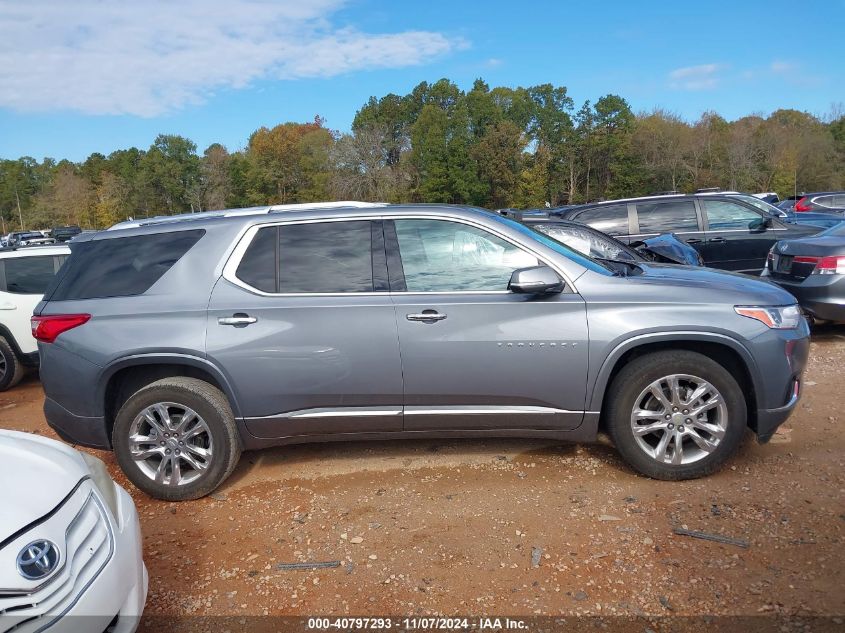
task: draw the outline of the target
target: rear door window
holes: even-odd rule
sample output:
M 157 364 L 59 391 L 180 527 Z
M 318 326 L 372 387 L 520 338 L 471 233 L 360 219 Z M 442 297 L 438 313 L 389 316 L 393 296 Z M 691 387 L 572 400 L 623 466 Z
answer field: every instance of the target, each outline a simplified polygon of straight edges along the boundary
M 605 233 L 613 235 L 629 235 L 629 229 L 628 214 L 627 205 L 611 205 L 591 208 L 583 211 L 573 216 L 571 218 L 590 226 Z
M 660 234 L 670 232 L 694 232 L 700 230 L 694 202 L 690 200 L 676 200 L 672 201 L 660 201 L 638 202 L 636 206 L 639 225 L 639 234 Z
M 94 240 L 73 245 L 71 253 L 46 295 L 53 301 L 128 296 L 143 294 L 167 272 L 205 234 L 205 230 L 199 229 Z
M 238 265 L 236 277 L 253 288 L 270 293 L 345 293 L 374 292 L 371 221 L 365 220 L 294 224 L 262 228 L 257 233 Z
M 2 285 L 0 289 L 13 294 L 29 294 L 42 295 L 48 288 L 56 273 L 56 259 L 52 256 L 38 256 L 36 257 L 28 257 L 10 258 L 2 260 Z

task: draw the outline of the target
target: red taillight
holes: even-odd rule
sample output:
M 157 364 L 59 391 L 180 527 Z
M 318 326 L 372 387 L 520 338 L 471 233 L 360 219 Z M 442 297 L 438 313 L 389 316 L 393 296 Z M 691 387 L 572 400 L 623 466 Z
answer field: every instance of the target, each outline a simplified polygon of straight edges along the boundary
M 819 259 L 813 272 L 813 274 L 845 274 L 845 256 L 828 256 Z
M 800 198 L 795 204 L 793 209 L 797 212 L 807 212 L 812 210 L 812 205 L 809 201 L 807 196 Z
M 39 341 L 47 343 L 52 343 L 60 334 L 84 324 L 91 319 L 91 314 L 62 314 L 58 315 L 34 316 L 31 319 L 32 336 Z

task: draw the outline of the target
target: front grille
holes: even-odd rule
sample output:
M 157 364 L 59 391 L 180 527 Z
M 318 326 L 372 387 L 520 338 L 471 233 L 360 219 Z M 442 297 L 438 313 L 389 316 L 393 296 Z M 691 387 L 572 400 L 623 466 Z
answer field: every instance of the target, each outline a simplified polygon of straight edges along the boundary
M 107 563 L 113 554 L 114 542 L 105 508 L 93 492 L 89 492 L 83 505 L 67 527 L 63 557 L 64 563 L 60 570 L 47 584 L 33 593 L 0 599 L 0 633 L 35 633 L 48 627 L 54 620 L 70 610 Z

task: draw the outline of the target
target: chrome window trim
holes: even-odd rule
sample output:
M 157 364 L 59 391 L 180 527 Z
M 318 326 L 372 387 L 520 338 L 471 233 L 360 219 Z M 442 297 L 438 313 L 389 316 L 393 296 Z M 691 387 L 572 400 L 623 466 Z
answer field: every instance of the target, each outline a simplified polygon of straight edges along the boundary
M 546 256 L 479 222 L 474 222 L 466 218 L 442 214 L 401 215 L 397 214 L 368 215 L 342 216 L 327 218 L 289 219 L 272 218 L 245 227 L 233 241 L 234 245 L 223 256 L 224 263 L 218 275 L 230 282 L 256 295 L 268 297 L 347 297 L 405 295 L 416 294 L 473 295 L 514 294 L 507 290 L 495 291 L 476 290 L 470 291 L 442 291 L 393 292 L 387 291 L 365 292 L 317 293 L 269 293 L 253 287 L 238 278 L 236 272 L 242 258 L 259 230 L 267 227 L 315 223 L 386 220 L 442 220 L 460 223 L 488 232 L 537 258 L 539 262 L 553 269 L 564 281 L 574 294 L 578 292 L 572 280 L 559 266 L 549 262 Z

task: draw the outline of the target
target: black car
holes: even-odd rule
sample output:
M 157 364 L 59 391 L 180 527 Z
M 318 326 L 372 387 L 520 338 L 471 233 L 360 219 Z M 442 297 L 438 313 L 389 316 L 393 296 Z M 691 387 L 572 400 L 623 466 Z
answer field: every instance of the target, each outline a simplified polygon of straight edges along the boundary
M 502 214 L 518 220 L 581 253 L 600 259 L 630 262 L 647 261 L 698 266 L 704 266 L 703 260 L 697 251 L 671 234 L 661 235 L 641 241 L 626 244 L 608 235 L 581 223 L 565 220 L 537 211 L 518 211 L 508 210 Z
M 58 242 L 65 242 L 69 241 L 76 236 L 80 234 L 83 230 L 78 226 L 72 225 L 70 226 L 54 227 L 51 232 L 54 239 Z
M 768 252 L 774 243 L 781 240 L 811 236 L 819 232 L 820 227 L 789 223 L 766 212 L 734 194 L 701 194 L 653 196 L 589 204 L 562 212 L 559 217 L 587 224 L 628 243 L 639 241 L 665 233 L 673 233 L 697 250 L 707 266 L 742 273 L 759 274 L 765 265 Z
M 779 207 L 788 210 L 792 210 L 798 213 L 814 212 L 821 213 L 828 213 L 845 214 L 845 191 L 807 192 L 797 195 L 788 197 Z
M 776 243 L 771 250 L 763 274 L 795 296 L 803 308 L 813 317 L 818 320 L 845 322 L 845 222 L 812 237 L 786 240 Z

